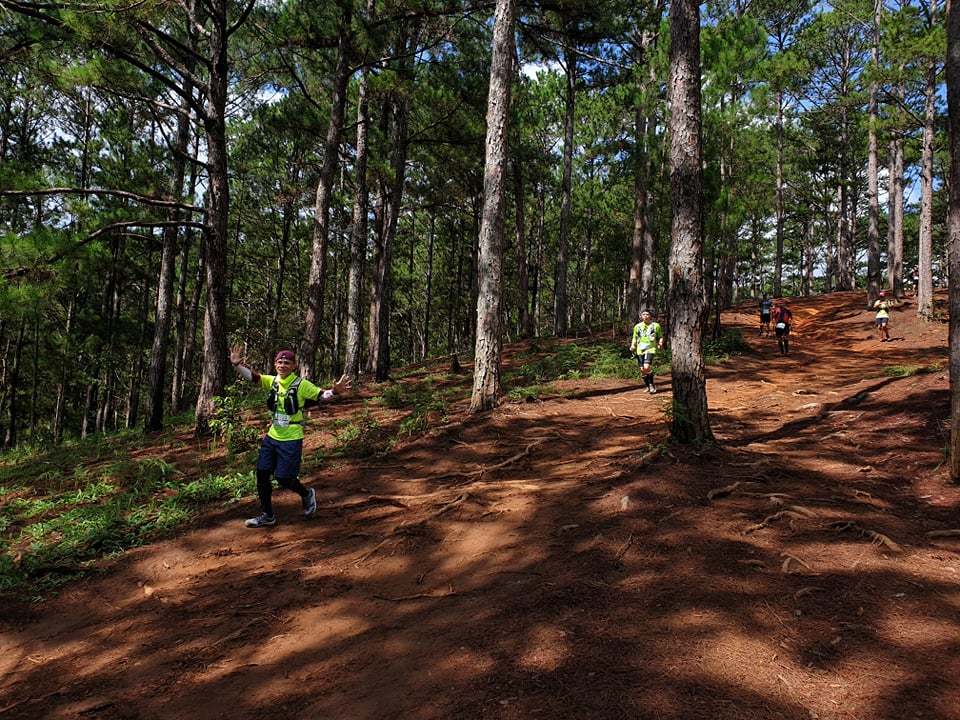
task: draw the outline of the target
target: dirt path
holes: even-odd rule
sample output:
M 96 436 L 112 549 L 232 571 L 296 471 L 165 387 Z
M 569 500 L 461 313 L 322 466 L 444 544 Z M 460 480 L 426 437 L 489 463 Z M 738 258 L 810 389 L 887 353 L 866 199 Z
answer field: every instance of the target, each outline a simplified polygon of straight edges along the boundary
M 278 495 L 280 526 L 266 533 L 246 532 L 239 522 L 253 507 L 231 508 L 185 536 L 130 552 L 109 573 L 74 584 L 59 598 L 0 625 L 0 718 L 593 718 L 805 718 L 960 718 L 960 539 L 928 537 L 930 531 L 960 528 L 960 489 L 946 485 L 942 462 L 947 398 L 945 371 L 895 378 L 883 374 L 889 365 L 926 366 L 945 360 L 945 328 L 915 323 L 912 305 L 892 314 L 893 344 L 869 339 L 870 314 L 858 310 L 861 296 L 838 294 L 795 303 L 794 355 L 779 359 L 774 340 L 753 338 L 754 315 L 730 313 L 725 321 L 744 326 L 757 352 L 709 372 L 710 415 L 722 448 L 694 456 L 648 450 L 667 436 L 663 420 L 668 391 L 653 397 L 626 381 L 579 381 L 569 398 L 513 405 L 406 446 L 381 464 L 358 464 L 312 479 L 323 501 L 316 521 L 296 521 L 298 499 Z

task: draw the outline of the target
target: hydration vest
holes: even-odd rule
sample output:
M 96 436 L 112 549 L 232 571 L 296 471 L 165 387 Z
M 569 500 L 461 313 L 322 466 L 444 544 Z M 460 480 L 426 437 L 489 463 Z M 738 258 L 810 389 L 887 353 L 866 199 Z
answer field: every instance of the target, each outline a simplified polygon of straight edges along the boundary
M 294 380 L 289 387 L 283 397 L 283 405 L 282 412 L 289 416 L 295 415 L 299 409 L 298 388 L 303 379 L 298 376 Z M 267 399 L 267 407 L 272 413 L 276 413 L 278 409 L 278 403 L 280 388 L 280 376 L 275 376 L 271 385 L 271 389 Z

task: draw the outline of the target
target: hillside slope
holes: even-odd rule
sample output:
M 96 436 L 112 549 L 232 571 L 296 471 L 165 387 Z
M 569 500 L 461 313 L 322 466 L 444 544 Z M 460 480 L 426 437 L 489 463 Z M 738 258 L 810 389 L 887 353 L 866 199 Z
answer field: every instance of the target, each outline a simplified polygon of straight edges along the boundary
M 947 378 L 945 325 L 917 323 L 910 303 L 892 314 L 893 343 L 877 343 L 859 293 L 796 300 L 793 355 L 781 359 L 771 338 L 757 338 L 753 306 L 726 314 L 725 323 L 742 327 L 753 352 L 708 370 L 711 418 L 720 446 L 696 455 L 664 446 L 669 391 L 649 397 L 639 383 L 613 380 L 565 380 L 565 396 L 505 404 L 489 415 L 459 420 L 402 445 L 388 455 L 340 465 L 304 479 L 316 486 L 322 504 L 314 521 L 302 521 L 296 496 L 276 495 L 280 526 L 269 532 L 246 531 L 240 521 L 254 510 L 251 503 L 213 514 L 187 534 L 129 552 L 106 573 L 77 582 L 55 599 L 0 619 L 0 716 L 7 718 L 527 718 L 751 718 L 960 718 L 960 538 L 929 537 L 928 532 L 960 528 L 960 489 L 947 485 L 944 458 Z

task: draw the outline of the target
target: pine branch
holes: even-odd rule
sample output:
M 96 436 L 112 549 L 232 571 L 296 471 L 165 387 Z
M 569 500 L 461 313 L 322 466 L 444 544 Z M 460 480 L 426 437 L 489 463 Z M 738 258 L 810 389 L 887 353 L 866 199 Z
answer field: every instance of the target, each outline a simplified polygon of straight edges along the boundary
M 0 196 L 19 197 L 57 195 L 97 195 L 121 197 L 134 200 L 143 204 L 152 206 L 177 209 L 204 214 L 206 210 L 202 207 L 143 195 L 127 191 L 113 189 L 97 188 L 55 187 L 48 188 L 25 190 L 0 190 Z
M 164 31 L 151 24 L 144 21 L 137 21 L 136 26 L 147 30 L 171 46 L 184 57 L 199 63 L 208 68 L 211 64 L 210 59 L 200 54 L 195 50 Z M 188 70 L 185 65 L 183 69 Z
M 135 227 L 141 228 L 172 227 L 186 227 L 203 228 L 205 223 L 183 220 L 170 220 L 168 221 L 128 221 L 112 223 L 100 228 L 84 238 L 68 247 L 52 255 L 45 260 L 32 267 L 23 266 L 4 270 L 2 274 L 3 278 L 10 281 L 26 276 L 37 271 L 41 265 L 51 265 L 65 258 L 99 237 L 110 233 L 116 230 Z M 130 233 L 122 233 L 128 235 L 134 235 Z
M 248 4 L 241 13 L 237 20 L 227 28 L 226 35 L 228 38 L 242 26 L 249 16 L 255 4 L 255 0 L 249 0 Z

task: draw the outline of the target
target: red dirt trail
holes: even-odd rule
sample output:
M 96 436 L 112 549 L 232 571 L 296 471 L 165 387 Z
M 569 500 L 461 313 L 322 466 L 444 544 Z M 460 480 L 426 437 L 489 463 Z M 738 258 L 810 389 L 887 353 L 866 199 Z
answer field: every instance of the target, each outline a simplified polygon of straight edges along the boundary
M 960 719 L 960 538 L 930 538 L 929 531 L 960 528 L 960 488 L 948 485 L 943 460 L 948 385 L 945 370 L 899 378 L 884 375 L 885 367 L 946 365 L 945 325 L 917 323 L 912 301 L 892 313 L 892 343 L 877 342 L 860 294 L 836 294 L 796 301 L 792 356 L 780 358 L 773 339 L 755 337 L 754 307 L 726 315 L 725 323 L 742 326 L 755 351 L 707 371 L 711 419 L 720 446 L 697 455 L 674 447 L 653 458 L 649 447 L 665 439 L 664 408 L 670 392 L 651 397 L 631 380 L 567 381 L 570 397 L 509 404 L 402 445 L 385 460 L 358 462 L 308 477 L 322 500 L 316 519 L 303 521 L 296 496 L 277 494 L 278 527 L 265 533 L 243 529 L 252 501 L 215 513 L 180 537 L 129 552 L 105 572 L 70 585 L 58 598 L 0 618 L 0 718 L 196 719 L 312 718 L 452 718 L 849 719 Z

